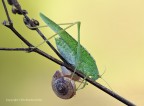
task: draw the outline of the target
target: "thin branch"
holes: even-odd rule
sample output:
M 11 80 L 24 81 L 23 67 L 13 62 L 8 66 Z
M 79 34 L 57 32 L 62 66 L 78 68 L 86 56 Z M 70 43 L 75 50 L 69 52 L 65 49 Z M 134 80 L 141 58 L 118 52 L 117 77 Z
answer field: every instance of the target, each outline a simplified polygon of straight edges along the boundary
M 5 10 L 6 15 L 9 22 L 12 23 L 9 15 L 5 4 L 4 0 L 2 0 L 3 6 Z
M 62 62 L 46 53 L 43 51 L 37 48 L 33 49 L 30 47 L 35 47 L 28 41 L 19 33 L 18 32 L 13 26 L 13 23 L 12 25 L 11 20 L 8 13 L 4 0 L 2 0 L 5 11 L 9 22 L 9 25 L 5 24 L 4 25 L 10 29 L 13 31 L 11 32 L 14 32 L 17 36 L 18 37 L 28 46 L 31 48 L 0 48 L 0 50 L 15 51 L 25 51 L 34 52 L 39 54 L 46 58 L 47 58 L 56 63 L 62 66 L 64 66 L 71 71 L 74 72 L 74 68 L 73 66 L 66 63 L 67 62 Z M 134 106 L 136 105 L 132 103 L 124 98 L 120 96 L 114 92 L 110 90 L 102 85 L 94 81 L 89 78 L 86 78 L 87 81 L 96 87 L 110 95 L 116 99 L 129 106 Z M 21 7 L 17 1 L 18 0 L 13 0 L 18 4 L 16 5 L 15 5 L 21 14 L 22 14 L 26 17 L 24 18 L 27 18 L 29 21 L 28 20 L 29 24 L 33 25 L 35 24 L 31 24 L 30 18 L 24 14 L 22 10 L 21 11 Z M 82 78 L 86 77 L 82 74 L 82 72 L 81 74 L 79 70 L 76 70 L 75 74 L 76 74 Z M 45 36 L 39 31 L 41 30 L 36 29 L 36 30 L 43 39 L 45 40 Z M 50 42 L 47 42 L 49 46 L 51 47 L 52 44 Z M 54 48 L 55 49 L 53 46 L 54 50 L 53 48 L 54 52 L 55 52 Z M 50 43 L 50 46 L 49 44 Z
M 0 50 L 7 51 L 27 51 L 27 52 L 31 50 L 30 48 L 0 48 Z

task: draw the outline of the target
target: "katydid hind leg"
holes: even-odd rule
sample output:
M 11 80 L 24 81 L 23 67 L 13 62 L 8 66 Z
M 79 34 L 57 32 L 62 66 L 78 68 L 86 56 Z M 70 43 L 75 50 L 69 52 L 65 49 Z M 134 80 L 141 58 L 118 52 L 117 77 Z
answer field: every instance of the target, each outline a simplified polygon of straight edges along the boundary
M 33 26 L 26 25 L 29 29 L 34 29 L 39 28 L 43 28 L 50 27 L 48 25 L 44 25 L 32 27 Z M 57 24 L 60 25 L 72 25 L 74 23 L 59 23 L 61 24 Z
M 76 63 L 74 71 L 71 77 L 72 79 L 76 71 L 78 66 L 79 66 L 80 62 L 80 27 L 81 23 L 80 22 L 76 22 L 74 23 L 63 23 L 59 25 L 70 25 L 68 26 L 57 33 L 56 33 L 48 38 L 49 39 L 45 40 L 33 48 L 36 48 L 43 44 L 44 43 L 57 35 L 63 31 L 64 31 L 71 27 L 75 25 L 77 25 L 78 33 L 77 31 L 78 35 L 78 42 L 77 51 L 75 65 Z M 44 27 L 49 27 L 47 26 L 41 26 Z M 40 26 L 39 27 L 40 29 Z
M 35 48 L 39 47 L 40 46 L 46 42 L 47 41 L 51 39 L 60 33 L 66 30 L 79 23 L 81 22 L 75 22 L 73 23 L 63 23 L 58 25 L 68 25 L 68 26 L 57 33 L 56 33 L 52 35 L 48 38 L 39 44 L 34 47 Z M 41 26 L 44 27 L 49 27 L 47 26 Z M 79 33 L 80 33 L 80 32 L 79 31 Z
M 78 35 L 78 42 L 77 51 L 75 65 L 76 63 L 74 71 L 71 77 L 71 79 L 72 79 L 77 69 L 77 68 L 81 62 L 80 61 L 80 27 L 81 23 L 79 21 L 77 24 L 78 33 L 77 31 Z

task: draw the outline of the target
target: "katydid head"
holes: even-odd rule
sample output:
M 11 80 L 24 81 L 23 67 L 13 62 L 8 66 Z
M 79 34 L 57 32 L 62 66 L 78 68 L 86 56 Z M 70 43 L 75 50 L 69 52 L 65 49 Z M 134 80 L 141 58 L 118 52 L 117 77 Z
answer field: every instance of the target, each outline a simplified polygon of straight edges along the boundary
M 60 71 L 56 71 L 54 75 L 53 74 L 52 83 L 52 88 L 56 95 L 61 98 L 64 99 L 69 99 L 73 97 L 76 93 L 76 86 L 74 81 L 67 77 L 63 76 L 63 75 Z

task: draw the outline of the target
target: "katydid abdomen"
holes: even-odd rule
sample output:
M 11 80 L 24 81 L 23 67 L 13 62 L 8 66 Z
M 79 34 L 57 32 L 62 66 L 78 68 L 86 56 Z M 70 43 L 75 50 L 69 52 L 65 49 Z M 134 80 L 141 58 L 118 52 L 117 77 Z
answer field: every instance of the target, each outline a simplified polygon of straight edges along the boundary
M 56 42 L 56 43 L 58 50 L 63 57 L 64 58 L 71 64 L 75 67 L 76 66 L 77 66 L 77 70 L 79 70 L 84 74 L 87 76 L 91 77 L 94 81 L 95 80 L 99 77 L 98 74 L 99 74 L 97 70 L 98 70 L 96 66 L 95 62 L 89 53 L 81 46 L 80 47 L 81 50 L 80 57 L 78 64 L 78 66 L 76 62 L 77 54 L 77 48 L 74 49 L 76 50 L 72 50 L 71 48 L 63 39 L 59 38 L 55 38 Z M 70 41 L 69 43 L 71 43 Z
M 80 57 L 77 63 L 76 61 L 77 57 L 77 53 L 78 43 L 75 39 L 62 28 L 54 22 L 47 17 L 41 13 L 40 14 L 40 15 L 44 22 L 56 33 L 58 33 L 59 37 L 56 37 L 55 39 L 57 47 L 59 52 L 65 60 L 75 67 L 76 67 L 77 70 L 81 70 L 79 71 L 85 75 L 85 76 L 89 77 L 94 80 L 98 79 L 99 78 L 99 74 L 98 69 L 96 65 L 96 63 L 94 59 L 86 49 L 81 45 L 80 46 L 80 53 Z

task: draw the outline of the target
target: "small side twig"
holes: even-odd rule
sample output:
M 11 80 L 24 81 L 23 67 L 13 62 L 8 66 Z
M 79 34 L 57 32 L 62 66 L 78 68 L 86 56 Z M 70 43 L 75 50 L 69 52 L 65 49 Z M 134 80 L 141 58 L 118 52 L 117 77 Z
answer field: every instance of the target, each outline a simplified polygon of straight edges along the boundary
M 27 51 L 27 52 L 31 50 L 30 48 L 0 48 L 0 50 L 9 51 Z
M 47 43 L 52 49 L 60 58 L 61 59 L 64 61 L 62 62 L 59 60 L 53 57 L 41 50 L 37 48 L 33 49 L 34 46 L 28 41 L 13 27 L 13 23 L 11 21 L 10 17 L 8 13 L 7 8 L 5 4 L 4 0 L 2 0 L 3 5 L 6 13 L 6 15 L 8 19 L 8 25 L 5 20 L 3 24 L 10 29 L 11 29 L 12 32 L 16 34 L 15 35 L 21 39 L 28 47 L 29 48 L 0 48 L 0 50 L 11 51 L 21 51 L 34 52 L 39 54 L 46 58 L 47 58 L 59 65 L 64 66 L 71 71 L 74 72 L 74 67 L 64 60 L 58 52 L 48 40 Z M 114 92 L 105 87 L 97 82 L 94 81 L 89 78 L 86 78 L 87 81 L 93 85 L 106 93 L 110 95 L 116 99 L 129 106 L 134 106 L 136 105 L 131 102 L 120 96 Z M 33 26 L 34 24 L 26 14 L 26 12 L 24 12 L 21 8 L 20 4 L 16 1 L 18 0 L 8 0 L 10 4 L 15 6 L 16 7 L 19 14 L 24 15 L 24 16 L 27 20 L 28 24 L 32 25 Z M 46 38 L 41 32 L 38 28 L 35 29 L 41 37 L 45 40 L 46 40 Z M 80 74 L 79 70 L 75 70 L 77 71 L 75 73 L 82 78 L 86 77 L 81 73 Z

